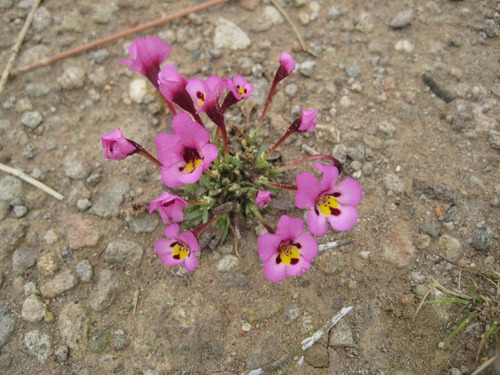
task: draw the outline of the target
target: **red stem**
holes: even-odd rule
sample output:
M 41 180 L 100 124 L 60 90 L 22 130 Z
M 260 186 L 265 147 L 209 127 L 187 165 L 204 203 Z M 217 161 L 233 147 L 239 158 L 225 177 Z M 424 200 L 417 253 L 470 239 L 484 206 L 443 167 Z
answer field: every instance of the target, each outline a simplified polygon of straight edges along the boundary
M 221 217 L 219 216 L 214 216 L 214 217 L 209 220 L 209 221 L 205 223 L 200 225 L 192 230 L 193 235 L 196 236 L 211 225 Z
M 136 149 L 135 153 L 139 154 L 145 157 L 160 168 L 163 166 L 161 162 L 146 150 L 139 144 L 131 139 L 127 139 Z
M 297 190 L 297 186 L 295 185 L 286 185 L 278 183 L 276 183 L 268 181 L 262 181 L 262 183 L 271 186 L 276 187 L 281 189 L 295 191 Z
M 315 160 L 322 159 L 326 159 L 332 162 L 338 168 L 339 172 L 339 174 L 342 170 L 342 163 L 335 158 L 331 156 L 322 154 L 317 154 L 319 155 L 314 155 L 306 157 L 295 162 L 276 168 L 275 171 L 280 172 L 286 171 L 286 170 L 294 168 L 303 163 Z

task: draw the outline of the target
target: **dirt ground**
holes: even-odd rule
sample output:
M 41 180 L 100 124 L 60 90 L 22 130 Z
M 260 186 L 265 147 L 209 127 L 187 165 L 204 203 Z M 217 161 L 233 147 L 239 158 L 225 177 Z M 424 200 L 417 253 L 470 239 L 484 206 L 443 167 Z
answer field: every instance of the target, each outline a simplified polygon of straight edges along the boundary
M 7 374 L 437 374 L 469 374 L 495 355 L 495 345 L 481 346 L 481 336 L 499 316 L 499 279 L 483 276 L 455 265 L 500 272 L 499 220 L 500 182 L 498 170 L 500 141 L 499 2 L 491 0 L 436 1 L 286 0 L 279 2 L 303 38 L 309 52 L 303 52 L 292 27 L 268 0 L 227 1 L 227 3 L 10 79 L 0 99 L 0 162 L 34 177 L 65 196 L 61 202 L 24 182 L 0 172 L 0 373 Z M 241 235 L 237 257 L 231 240 L 214 250 L 203 249 L 195 272 L 166 268 L 153 250 L 164 229 L 157 216 L 144 213 L 148 203 L 164 191 L 157 168 L 137 156 L 118 163 L 103 159 L 99 137 L 118 127 L 129 137 L 154 152 L 154 137 L 171 119 L 151 90 L 146 95 L 130 83 L 143 77 L 116 63 L 125 58 L 132 39 L 147 35 L 160 36 L 174 47 L 168 59 L 186 76 L 243 75 L 255 85 L 255 98 L 228 117 L 247 131 L 255 123 L 282 50 L 292 53 L 300 67 L 280 86 L 263 126 L 263 138 L 268 145 L 279 138 L 300 108 L 316 108 L 320 121 L 314 135 L 298 135 L 280 151 L 288 163 L 314 151 L 338 157 L 364 188 L 359 221 L 352 231 L 319 237 L 321 245 L 334 240 L 345 244 L 321 252 L 305 275 L 276 284 L 265 280 L 255 244 L 260 229 L 252 218 Z M 196 4 L 195 0 L 118 0 L 111 2 L 47 0 L 42 3 L 15 63 L 16 68 Z M 32 4 L 30 0 L 0 0 L 0 67 L 4 67 Z M 347 305 L 354 309 L 313 347 L 304 352 L 299 345 Z M 249 45 L 217 45 L 217 27 L 231 20 L 249 39 Z M 300 218 L 303 213 L 293 207 L 293 193 L 284 192 L 265 214 L 272 224 L 284 213 Z M 461 298 L 482 296 L 474 306 L 420 303 L 445 297 L 440 287 Z M 479 314 L 449 342 L 442 343 L 468 313 Z M 494 364 L 483 373 L 495 373 Z

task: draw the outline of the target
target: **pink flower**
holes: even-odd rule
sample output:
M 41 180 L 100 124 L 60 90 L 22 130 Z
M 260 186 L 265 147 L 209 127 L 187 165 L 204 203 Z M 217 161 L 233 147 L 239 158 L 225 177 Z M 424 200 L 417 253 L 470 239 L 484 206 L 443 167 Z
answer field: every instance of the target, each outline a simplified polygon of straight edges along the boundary
M 196 112 L 193 102 L 190 97 L 188 92 L 186 90 L 187 81 L 177 70 L 172 64 L 168 64 L 158 73 L 158 81 L 159 91 L 167 101 L 174 103 L 189 113 L 194 115 Z
M 302 110 L 300 125 L 298 129 L 299 132 L 313 132 L 315 127 L 317 124 L 317 111 L 312 109 L 313 110 Z
M 218 151 L 217 147 L 209 142 L 210 136 L 209 132 L 199 124 L 194 121 L 188 114 L 183 112 L 177 114 L 172 121 L 172 125 L 174 130 L 174 134 L 166 133 L 159 133 L 156 137 L 155 141 L 159 159 L 163 166 L 161 172 L 163 181 L 165 185 L 171 188 L 177 188 L 189 184 L 197 182 L 200 178 L 203 171 L 209 168 L 211 162 L 215 160 L 218 155 Z
M 286 52 L 282 52 L 280 56 L 280 66 L 281 68 L 282 66 L 286 73 L 286 76 L 290 75 L 295 69 L 295 61 L 291 55 Z
M 334 166 L 328 166 L 318 163 L 313 164 L 322 172 L 323 176 L 320 183 L 316 177 L 309 173 L 305 172 L 298 175 L 296 179 L 297 185 L 297 192 L 295 196 L 295 204 L 297 208 L 304 209 L 310 209 L 307 218 L 309 230 L 314 234 L 320 236 L 325 234 L 328 230 L 327 220 L 335 231 L 346 231 L 350 229 L 357 223 L 358 213 L 355 207 L 360 203 L 362 195 L 362 188 L 355 179 L 347 178 L 335 185 L 335 183 L 339 175 L 338 169 Z
M 271 202 L 271 192 L 269 191 L 258 191 L 257 195 L 253 203 L 261 207 L 263 207 L 267 205 L 267 204 Z
M 302 220 L 297 218 L 293 218 L 283 215 L 279 220 L 277 226 L 277 230 L 275 234 L 263 234 L 258 239 L 258 252 L 259 256 L 263 262 L 263 271 L 266 278 L 273 282 L 277 282 L 281 281 L 287 276 L 297 276 L 302 274 L 310 268 L 310 262 L 316 257 L 318 250 L 318 246 L 314 238 L 308 233 L 304 231 L 304 224 Z
M 144 39 L 138 38 L 133 42 L 129 48 L 129 54 L 132 60 L 126 59 L 122 60 L 120 63 L 128 66 L 130 70 L 138 72 L 144 75 L 158 88 L 158 74 L 160 70 L 160 65 L 168 56 L 172 48 L 171 46 L 164 42 L 160 38 L 149 36 Z
M 225 85 L 230 91 L 226 96 L 222 105 L 222 112 L 224 112 L 231 106 L 245 98 L 247 98 L 251 96 L 253 92 L 253 85 L 248 82 L 244 77 L 236 75 L 231 79 L 223 78 Z
M 128 156 L 136 152 L 136 147 L 127 139 L 123 135 L 120 129 L 118 128 L 113 131 L 101 137 L 102 146 L 104 147 L 104 156 L 106 159 L 121 160 L 125 159 Z
M 150 202 L 149 211 L 150 214 L 157 209 L 162 219 L 165 224 L 169 224 L 171 221 L 176 222 L 180 222 L 184 220 L 184 209 L 188 204 L 185 200 L 177 196 L 171 194 L 165 191 L 160 197 Z
M 179 224 L 172 224 L 165 229 L 164 233 L 168 238 L 164 238 L 157 240 L 155 247 L 156 253 L 161 257 L 164 264 L 168 266 L 174 266 L 183 265 L 187 271 L 193 271 L 197 265 L 197 259 L 195 253 L 199 252 L 200 248 L 197 240 L 193 233 L 189 232 L 178 234 L 179 230 Z
M 186 90 L 190 96 L 197 109 L 196 113 L 207 112 L 218 106 L 218 101 L 225 85 L 218 76 L 212 75 L 204 81 L 197 78 L 193 78 L 189 80 L 186 86 Z

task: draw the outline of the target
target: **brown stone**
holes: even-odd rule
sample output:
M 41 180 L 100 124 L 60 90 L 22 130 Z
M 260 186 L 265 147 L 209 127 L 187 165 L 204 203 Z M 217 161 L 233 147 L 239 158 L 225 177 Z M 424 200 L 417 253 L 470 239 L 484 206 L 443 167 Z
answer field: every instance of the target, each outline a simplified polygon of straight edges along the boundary
M 69 244 L 70 249 L 75 250 L 80 249 L 84 247 L 91 247 L 96 246 L 100 238 L 100 234 L 94 228 L 90 220 L 86 220 L 79 217 L 72 217 L 67 221 L 69 222 L 67 236 Z

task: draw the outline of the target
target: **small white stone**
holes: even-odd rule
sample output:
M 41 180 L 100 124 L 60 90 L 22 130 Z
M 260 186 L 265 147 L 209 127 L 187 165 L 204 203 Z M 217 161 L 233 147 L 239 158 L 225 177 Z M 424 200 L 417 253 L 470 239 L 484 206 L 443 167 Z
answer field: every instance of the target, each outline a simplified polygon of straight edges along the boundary
M 397 41 L 394 47 L 396 51 L 403 51 L 407 53 L 411 53 L 414 52 L 414 45 L 409 41 L 405 39 L 403 39 Z
M 129 95 L 132 100 L 133 101 L 138 104 L 142 104 L 147 93 L 147 83 L 145 79 L 140 78 L 136 79 L 135 79 L 130 83 L 129 88 Z
M 359 254 L 359 255 L 362 259 L 367 260 L 370 258 L 370 251 L 361 251 Z
M 241 330 L 245 332 L 249 332 L 252 328 L 251 324 L 245 322 L 245 323 L 242 324 L 241 329 Z
M 49 229 L 46 233 L 44 237 L 45 242 L 50 245 L 51 245 L 58 241 L 58 237 L 55 231 L 51 229 Z
M 225 255 L 218 263 L 217 265 L 217 269 L 221 272 L 227 272 L 232 270 L 238 267 L 239 264 L 239 260 L 236 256 L 232 255 Z
M 247 34 L 239 27 L 234 23 L 228 20 L 221 17 L 216 23 L 215 33 L 213 40 L 214 45 L 219 48 L 226 48 L 232 50 L 242 50 L 247 48 L 251 46 L 251 41 Z

